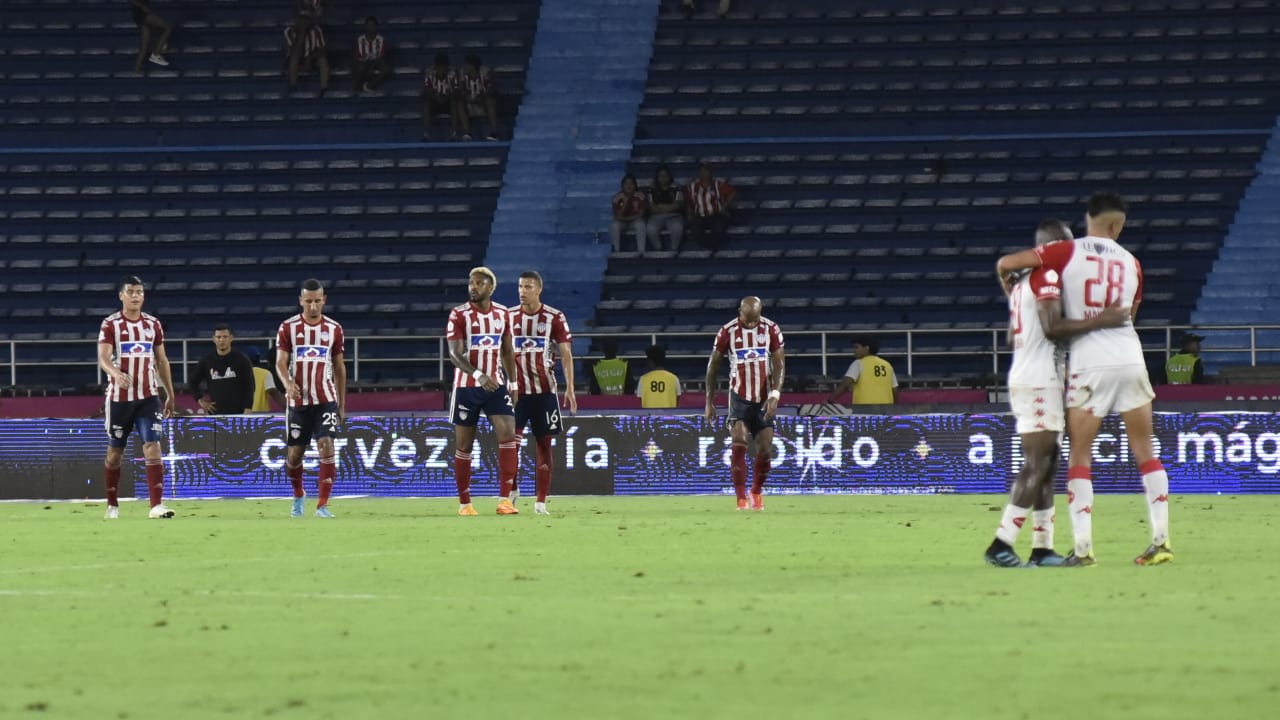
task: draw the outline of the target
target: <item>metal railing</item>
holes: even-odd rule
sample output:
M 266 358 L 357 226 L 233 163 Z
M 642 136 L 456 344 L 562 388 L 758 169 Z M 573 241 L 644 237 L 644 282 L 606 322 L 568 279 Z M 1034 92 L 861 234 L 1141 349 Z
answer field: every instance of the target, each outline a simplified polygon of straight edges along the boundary
M 881 356 L 895 363 L 904 381 L 913 378 L 920 362 L 927 359 L 988 357 L 992 375 L 999 376 L 1002 359 L 1009 355 L 1003 327 L 964 329 L 900 329 L 872 330 L 854 327 L 843 330 L 786 332 L 789 359 L 817 359 L 821 374 L 828 377 L 841 371 L 850 358 L 849 337 L 868 334 L 881 340 Z M 360 336 L 348 338 L 346 354 L 352 384 L 366 383 L 383 369 L 407 365 L 434 367 L 436 379 L 444 383 L 452 371 L 444 336 Z M 0 370 L 13 388 L 33 383 L 23 381 L 23 368 L 84 369 L 83 381 L 71 383 L 78 386 L 101 385 L 104 379 L 96 361 L 96 345 L 89 339 L 67 340 L 9 340 L 1 343 Z M 1250 366 L 1258 366 L 1262 354 L 1272 354 L 1269 359 L 1280 362 L 1280 331 L 1273 344 L 1259 344 L 1259 331 L 1279 331 L 1280 325 L 1224 325 L 1193 328 L 1206 337 L 1201 352 L 1210 365 L 1214 355 L 1247 354 Z M 209 338 L 170 339 L 166 344 L 176 383 L 186 385 L 200 358 L 213 350 Z M 579 333 L 577 340 L 609 337 L 625 348 L 669 343 L 683 339 L 697 339 L 703 348 L 709 348 L 712 332 L 675 332 L 613 333 Z M 1138 330 L 1149 360 L 1162 360 L 1177 350 L 1177 338 L 1188 326 L 1140 326 Z M 271 338 L 237 336 L 236 347 L 266 347 Z M 706 359 L 706 349 L 695 352 L 667 351 L 668 360 Z M 629 359 L 643 359 L 642 351 L 626 351 L 619 355 Z M 594 360 L 599 354 L 585 354 L 576 359 Z M 1247 342 L 1238 338 L 1247 331 Z

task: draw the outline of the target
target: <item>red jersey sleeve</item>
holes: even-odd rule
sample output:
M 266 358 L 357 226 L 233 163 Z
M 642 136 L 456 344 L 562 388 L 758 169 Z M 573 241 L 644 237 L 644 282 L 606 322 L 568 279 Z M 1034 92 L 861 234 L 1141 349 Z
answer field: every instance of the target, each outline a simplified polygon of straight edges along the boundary
M 450 313 L 447 323 L 446 334 L 446 340 L 458 340 L 465 339 L 465 323 L 462 318 L 460 313 L 455 307 Z
M 164 333 L 162 324 L 157 320 L 155 323 L 154 333 L 155 331 L 154 344 L 157 345 L 164 345 Z
M 1134 299 L 1135 303 L 1140 302 L 1142 298 L 1144 281 L 1142 269 L 1140 262 L 1135 257 L 1134 259 L 1135 268 L 1137 279 L 1137 287 Z
M 722 327 L 717 334 L 714 343 L 714 350 L 722 354 L 726 354 L 729 349 L 729 333 L 727 327 Z
M 1061 275 L 1072 255 L 1075 243 L 1067 241 L 1058 241 L 1034 248 L 1035 253 L 1040 257 L 1043 267 L 1052 269 Z
M 553 320 L 551 333 L 553 341 L 557 343 L 567 343 L 572 341 L 572 336 L 569 329 L 566 316 L 562 312 L 557 314 Z
M 770 352 L 775 352 L 784 348 L 785 347 L 785 343 L 783 335 L 779 325 L 775 324 L 770 326 L 770 343 L 769 348 Z
M 99 344 L 115 345 L 115 334 L 113 324 L 106 320 L 101 323 L 98 341 Z
M 1037 301 L 1062 300 L 1062 284 L 1061 275 L 1058 271 L 1045 267 L 1033 269 L 1028 278 L 1028 284 Z
M 344 344 L 345 340 L 344 336 L 344 332 L 341 326 L 335 326 L 334 331 L 331 353 L 334 356 L 344 356 Z
M 287 323 L 282 323 L 277 332 L 277 348 L 291 355 L 293 350 L 291 331 L 290 333 Z

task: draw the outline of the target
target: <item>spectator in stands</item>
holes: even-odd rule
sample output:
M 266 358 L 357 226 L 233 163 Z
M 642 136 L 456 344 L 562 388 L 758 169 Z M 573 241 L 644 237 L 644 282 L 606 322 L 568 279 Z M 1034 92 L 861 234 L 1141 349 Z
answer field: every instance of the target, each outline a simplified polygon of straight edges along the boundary
M 696 0 L 682 0 L 682 11 L 686 19 L 692 18 L 696 9 Z M 726 18 L 730 10 L 731 0 L 719 0 L 718 4 L 717 15 L 722 19 Z
M 254 401 L 255 384 L 253 366 L 248 356 L 232 348 L 234 334 L 226 323 L 220 323 L 215 326 L 212 338 L 216 350 L 201 358 L 190 384 L 192 394 L 205 414 L 241 414 L 250 409 Z
M 636 393 L 641 399 L 643 408 L 675 408 L 678 404 L 678 399 L 682 392 L 682 387 L 678 377 L 665 368 L 665 349 L 658 345 L 654 345 L 645 350 L 651 369 L 639 378 Z
M 852 388 L 852 404 L 857 405 L 869 404 L 880 405 L 892 404 L 896 402 L 896 390 L 898 386 L 896 375 L 891 365 L 877 355 L 879 348 L 878 339 L 868 336 L 860 336 L 853 339 L 853 350 L 855 358 L 839 383 L 828 399 L 827 403 L 835 403 L 842 394 Z
M 456 139 L 460 125 L 459 118 L 458 80 L 455 72 L 450 68 L 448 54 L 440 53 L 435 56 L 433 65 L 425 74 L 422 93 L 423 141 L 431 141 L 431 125 L 434 117 L 440 114 L 449 114 L 451 121 L 451 129 L 450 140 Z
M 285 29 L 287 70 L 290 91 L 296 89 L 299 74 L 316 69 L 320 76 L 320 96 L 324 95 L 328 88 L 329 80 L 329 68 L 326 55 L 325 39 L 322 31 L 312 15 L 299 12 L 294 23 Z
M 612 199 L 613 220 L 611 224 L 611 238 L 613 252 L 620 252 L 623 233 L 633 232 L 636 240 L 636 245 L 640 256 L 644 256 L 647 236 L 645 218 L 647 203 L 644 195 L 638 191 L 636 178 L 629 173 L 622 178 L 621 189 Z
M 364 23 L 364 33 L 357 38 L 354 50 L 352 71 L 353 85 L 353 93 L 364 92 L 377 96 L 381 94 L 378 89 L 390 74 L 390 67 L 387 61 L 385 39 L 378 32 L 378 22 L 376 17 L 368 16 Z
M 296 14 L 310 16 L 317 24 L 323 14 L 323 0 L 296 0 L 295 5 Z
M 665 228 L 670 238 L 670 250 L 678 250 L 682 242 L 684 230 L 685 196 L 682 188 L 674 183 L 669 167 L 661 164 L 656 171 L 654 181 L 649 193 L 648 201 L 650 214 L 646 222 L 650 244 L 655 249 L 662 249 L 660 234 Z
M 498 137 L 498 126 L 496 106 L 497 93 L 490 69 L 482 65 L 478 55 L 469 55 L 464 58 L 462 71 L 459 77 L 460 109 L 459 117 L 463 134 L 463 140 L 471 140 L 470 121 L 472 117 L 486 117 L 489 125 L 486 139 L 496 141 Z
M 617 357 L 618 347 L 616 340 L 607 337 L 601 344 L 603 358 L 595 362 L 589 375 L 589 389 L 592 394 L 601 395 L 622 395 L 634 392 L 635 386 L 627 361 Z
M 169 50 L 168 43 L 173 30 L 173 25 L 155 13 L 151 7 L 150 0 L 128 0 L 133 20 L 139 30 L 139 48 L 134 68 L 141 73 L 145 60 L 160 66 L 168 66 L 169 62 L 162 56 Z M 152 33 L 160 33 L 152 50 L 151 48 Z
M 1203 336 L 1188 332 L 1183 334 L 1180 339 L 1180 352 L 1170 357 L 1164 367 L 1165 381 L 1169 384 L 1173 385 L 1186 384 L 1205 384 L 1203 361 L 1199 358 Z
M 715 250 L 723 244 L 727 231 L 730 210 L 736 197 L 736 189 L 727 182 L 715 178 L 713 168 L 710 163 L 704 161 L 700 164 L 697 179 L 690 183 L 687 189 L 687 216 L 690 238 L 709 249 Z

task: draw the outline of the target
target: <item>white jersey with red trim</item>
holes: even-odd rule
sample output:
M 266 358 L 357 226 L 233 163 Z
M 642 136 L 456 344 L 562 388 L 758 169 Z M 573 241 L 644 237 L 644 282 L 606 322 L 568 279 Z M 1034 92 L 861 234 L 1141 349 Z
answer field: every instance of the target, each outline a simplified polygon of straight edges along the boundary
M 343 361 L 344 351 L 344 333 L 340 324 L 324 315 L 317 323 L 309 323 L 299 313 L 282 322 L 277 335 L 277 347 L 289 356 L 289 376 L 300 390 L 301 400 L 289 400 L 293 408 L 339 401 L 334 374 L 334 364 Z
M 1095 316 L 1107 306 L 1118 301 L 1125 307 L 1132 307 L 1142 299 L 1143 277 L 1140 264 L 1134 256 L 1112 239 L 1088 236 L 1068 241 L 1055 242 L 1036 248 L 1045 272 L 1045 282 L 1059 285 L 1062 292 L 1063 315 L 1068 319 L 1079 320 Z M 1132 324 L 1128 323 L 1121 327 L 1101 329 L 1075 336 L 1070 343 L 1069 365 L 1072 372 L 1096 368 L 1127 366 L 1145 366 L 1141 343 Z
M 501 363 L 501 349 L 503 336 L 511 336 L 508 307 L 491 301 L 489 311 L 482 311 L 473 304 L 469 302 L 452 308 L 449 316 L 446 331 L 446 340 L 463 340 L 468 353 L 468 359 L 472 366 L 490 377 L 496 382 L 503 384 L 507 382 Z M 455 367 L 454 388 L 481 387 L 481 383 L 471 375 L 463 372 Z
M 772 353 L 784 348 L 784 338 L 779 326 L 767 318 L 761 317 L 754 327 L 748 328 L 742 325 L 740 319 L 736 318 L 722 326 L 715 338 L 714 349 L 730 359 L 730 390 L 748 402 L 763 402 L 770 391 L 770 376 L 772 364 Z
M 572 342 L 572 338 L 564 312 L 544 304 L 537 311 L 530 313 L 521 306 L 509 309 L 509 319 L 516 359 L 516 377 L 521 395 L 551 393 L 557 393 L 557 385 L 553 369 L 559 344 Z
M 114 379 L 109 380 L 106 393 L 107 399 L 116 402 L 137 401 L 158 395 L 158 378 L 155 367 L 155 348 L 163 346 L 164 336 L 161 324 L 156 317 L 142 312 L 137 320 L 130 320 L 121 312 L 116 312 L 104 319 L 100 327 L 98 343 L 111 345 L 115 366 L 130 377 L 131 383 L 127 385 L 117 385 Z
M 1059 363 L 1060 354 L 1058 345 L 1046 337 L 1040 320 L 1038 302 L 1061 299 L 1061 288 L 1055 283 L 1048 283 L 1045 276 L 1050 271 L 1042 267 L 1036 269 L 1012 288 L 1009 296 L 1010 326 L 1013 348 L 1013 358 L 1008 377 L 1008 385 L 1043 388 L 1056 387 L 1061 388 L 1063 383 Z

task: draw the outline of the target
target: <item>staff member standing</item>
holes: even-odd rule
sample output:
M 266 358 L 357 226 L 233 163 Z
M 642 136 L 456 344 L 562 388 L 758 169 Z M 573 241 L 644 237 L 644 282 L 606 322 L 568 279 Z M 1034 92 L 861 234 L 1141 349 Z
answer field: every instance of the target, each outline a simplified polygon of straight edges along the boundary
M 877 355 L 879 347 L 878 340 L 869 336 L 860 336 L 853 339 L 854 360 L 827 401 L 832 404 L 845 392 L 852 388 L 852 404 L 859 405 L 892 404 L 896 402 L 896 390 L 898 386 L 896 375 L 891 365 Z
M 227 324 L 221 322 L 215 326 L 212 338 L 216 350 L 204 356 L 199 362 L 194 376 L 190 383 L 191 391 L 199 405 L 206 414 L 217 414 L 221 415 L 242 414 L 253 407 L 255 387 L 253 364 L 246 355 L 231 347 L 235 336 Z
M 1203 363 L 1199 356 L 1202 342 L 1205 337 L 1191 333 L 1185 333 L 1180 340 L 1180 352 L 1170 357 L 1165 366 L 1166 383 L 1173 385 L 1188 384 L 1205 384 Z
M 675 408 L 678 404 L 678 399 L 682 392 L 682 387 L 678 377 L 665 368 L 665 351 L 660 345 L 652 345 L 645 352 L 652 368 L 638 379 L 636 393 L 641 399 L 643 408 Z

